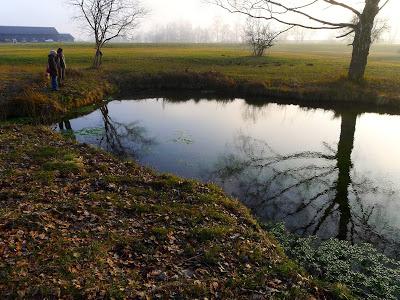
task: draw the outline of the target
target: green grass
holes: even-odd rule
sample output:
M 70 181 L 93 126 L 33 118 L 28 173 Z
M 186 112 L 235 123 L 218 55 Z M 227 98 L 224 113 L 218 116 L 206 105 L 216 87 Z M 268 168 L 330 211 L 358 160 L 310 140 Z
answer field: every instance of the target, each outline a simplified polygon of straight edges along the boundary
M 303 94 L 312 101 L 338 101 L 347 99 L 375 104 L 400 103 L 400 45 L 376 45 L 372 49 L 366 75 L 366 81 L 362 87 L 345 81 L 352 48 L 338 44 L 284 44 L 276 46 L 264 57 L 251 57 L 247 48 L 243 45 L 189 44 L 113 44 L 104 49 L 104 61 L 101 71 L 90 70 L 94 50 L 91 44 L 63 44 L 68 66 L 67 83 L 60 93 L 52 94 L 45 89 L 44 73 L 49 49 L 59 46 L 52 44 L 0 44 L 0 99 L 10 97 L 17 101 L 8 116 L 21 116 L 19 107 L 24 107 L 22 116 L 44 117 L 50 115 L 48 109 L 57 114 L 69 112 L 82 113 L 92 110 L 93 106 L 88 106 L 114 93 L 112 82 L 129 93 L 136 88 L 140 88 L 159 85 L 163 88 L 195 88 L 196 84 L 204 79 L 203 86 L 212 85 L 213 81 L 226 81 L 225 91 L 232 90 L 229 80 L 236 82 L 255 82 L 259 85 L 247 85 L 244 90 L 253 90 L 247 95 L 257 95 L 257 90 L 264 89 L 271 91 L 274 98 L 284 97 L 298 99 Z M 212 71 L 230 79 L 217 78 L 192 78 L 193 74 L 203 73 Z M 168 73 L 166 77 L 140 82 L 144 75 L 155 75 L 161 72 Z M 178 77 L 170 76 L 176 73 Z M 178 80 L 181 84 L 176 86 Z
M 200 242 L 203 242 L 210 241 L 223 238 L 231 229 L 230 227 L 217 226 L 213 226 L 211 227 L 207 227 L 195 228 L 192 230 L 192 234 L 194 238 Z
M 275 46 L 267 56 L 260 58 L 250 57 L 247 49 L 241 45 L 227 45 L 143 44 L 115 44 L 104 49 L 104 69 L 113 71 L 126 72 L 149 73 L 163 71 L 182 71 L 187 69 L 195 71 L 205 71 L 214 70 L 236 78 L 242 78 L 265 81 L 286 80 L 293 83 L 327 80 L 332 80 L 346 74 L 351 52 L 351 48 L 344 45 L 334 44 L 287 44 Z M 57 46 L 49 44 L 23 44 L 19 45 L 0 45 L 0 69 L 9 70 L 16 67 L 28 72 L 45 70 L 48 50 Z M 366 78 L 370 80 L 380 80 L 384 79 L 400 81 L 400 45 L 376 45 L 372 50 Z M 63 46 L 69 67 L 78 68 L 84 68 L 90 66 L 94 50 L 90 44 L 67 44 Z
M 151 231 L 153 235 L 155 235 L 157 239 L 161 240 L 165 240 L 170 232 L 170 230 L 166 228 L 162 227 L 153 227 Z

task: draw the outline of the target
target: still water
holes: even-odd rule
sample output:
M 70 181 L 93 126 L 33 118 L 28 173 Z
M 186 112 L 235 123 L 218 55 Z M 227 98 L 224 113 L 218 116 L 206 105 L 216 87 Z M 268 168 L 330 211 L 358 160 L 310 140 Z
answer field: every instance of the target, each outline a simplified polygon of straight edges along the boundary
M 115 101 L 88 115 L 72 120 L 66 120 L 58 125 L 61 130 L 71 130 L 78 141 L 98 146 L 119 156 L 136 159 L 142 164 L 160 171 L 217 183 L 228 193 L 240 199 L 261 219 L 267 222 L 284 222 L 289 230 L 300 235 L 317 235 L 324 239 L 335 237 L 356 242 L 369 242 L 394 257 L 399 257 L 400 232 L 400 116 L 369 113 L 364 114 L 316 109 L 308 109 L 293 105 L 266 104 L 254 106 L 241 99 L 229 101 L 205 100 L 174 101 L 163 99 Z

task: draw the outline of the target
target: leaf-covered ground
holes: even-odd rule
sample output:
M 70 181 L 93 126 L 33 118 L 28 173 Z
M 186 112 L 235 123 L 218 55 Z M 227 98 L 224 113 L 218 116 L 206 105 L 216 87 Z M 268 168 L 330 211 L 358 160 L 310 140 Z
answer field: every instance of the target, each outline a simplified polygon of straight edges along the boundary
M 120 161 L 107 154 L 84 145 L 78 145 L 44 127 L 10 125 L 0 127 L 0 298 L 71 298 L 192 299 L 268 299 L 273 298 L 304 299 L 323 299 L 335 297 L 335 289 L 314 281 L 285 257 L 281 249 L 267 232 L 263 231 L 245 208 L 238 202 L 227 197 L 216 187 L 182 179 L 168 175 L 161 175 L 130 162 Z

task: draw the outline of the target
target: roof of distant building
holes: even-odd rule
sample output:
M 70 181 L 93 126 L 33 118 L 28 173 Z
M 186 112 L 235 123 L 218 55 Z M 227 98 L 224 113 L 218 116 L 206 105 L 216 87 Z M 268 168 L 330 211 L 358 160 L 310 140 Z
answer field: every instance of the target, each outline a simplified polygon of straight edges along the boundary
M 67 33 L 60 33 L 59 36 L 66 38 L 74 38 L 71 34 Z
M 17 35 L 21 34 L 40 35 L 55 35 L 59 34 L 57 30 L 53 27 L 36 27 L 16 26 L 0 26 L 0 34 L 13 34 Z

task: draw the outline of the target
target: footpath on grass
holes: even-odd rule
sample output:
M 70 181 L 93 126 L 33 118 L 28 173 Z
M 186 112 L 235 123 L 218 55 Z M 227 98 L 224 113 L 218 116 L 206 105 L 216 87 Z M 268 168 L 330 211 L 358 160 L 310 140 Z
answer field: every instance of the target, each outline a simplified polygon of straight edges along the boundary
M 42 126 L 2 125 L 0 129 L 0 298 L 85 298 L 89 299 L 110 298 L 150 299 L 154 298 L 199 299 L 329 299 L 350 297 L 340 285 L 328 285 L 314 280 L 287 258 L 275 240 L 261 228 L 245 207 L 237 201 L 228 197 L 217 187 L 179 178 L 171 175 L 160 175 L 133 162 L 121 161 L 108 154 L 85 145 L 80 145 Z

